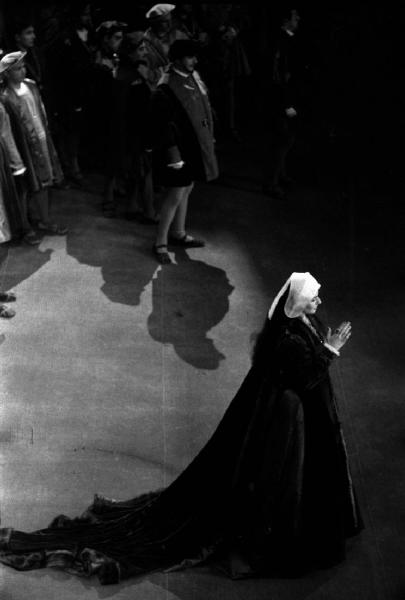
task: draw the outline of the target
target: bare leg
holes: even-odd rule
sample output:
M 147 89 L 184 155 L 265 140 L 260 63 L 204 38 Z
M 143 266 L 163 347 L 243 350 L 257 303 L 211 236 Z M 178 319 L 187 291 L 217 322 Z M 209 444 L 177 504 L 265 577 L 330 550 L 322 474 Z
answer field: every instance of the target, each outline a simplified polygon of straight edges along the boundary
M 183 238 L 186 234 L 186 229 L 185 227 L 188 208 L 188 201 L 190 194 L 194 186 L 193 182 L 192 184 L 184 189 L 183 196 L 178 206 L 172 223 L 171 232 L 175 238 Z
M 181 187 L 173 187 L 169 188 L 161 209 L 158 229 L 156 241 L 156 246 L 167 245 L 168 241 L 168 233 L 174 219 L 179 206 L 183 199 L 185 191 L 189 188 Z
M 194 182 L 191 185 L 184 189 L 183 197 L 178 207 L 170 229 L 170 245 L 180 246 L 184 248 L 200 248 L 205 246 L 205 242 L 201 239 L 197 239 L 192 236 L 187 234 L 186 227 L 186 221 L 189 197 L 194 187 Z

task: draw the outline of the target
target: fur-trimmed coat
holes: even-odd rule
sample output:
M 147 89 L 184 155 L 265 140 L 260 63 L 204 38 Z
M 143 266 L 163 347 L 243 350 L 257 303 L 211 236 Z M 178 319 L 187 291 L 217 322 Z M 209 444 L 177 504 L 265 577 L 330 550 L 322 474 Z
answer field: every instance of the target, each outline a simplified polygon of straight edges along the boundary
M 49 130 L 46 112 L 37 85 L 33 80 L 25 79 L 24 82 L 32 93 L 39 111 L 46 135 L 46 146 L 52 167 L 52 174 L 50 174 L 47 157 L 45 157 L 43 145 L 38 137 L 24 103 L 12 88 L 8 87 L 3 91 L 2 99 L 8 113 L 15 142 L 24 164 L 27 169 L 26 176 L 29 191 L 33 193 L 60 181 L 63 179 L 63 174 L 55 147 Z
M 172 69 L 162 78 L 156 91 L 152 94 L 150 118 L 150 131 L 151 135 L 150 144 L 153 150 L 154 175 L 165 184 L 167 172 L 167 164 L 181 160 L 185 161 L 185 167 L 191 180 L 204 181 L 211 181 L 218 177 L 218 166 L 215 151 L 215 144 L 212 113 L 206 88 L 197 73 L 184 77 Z M 181 169 L 177 175 L 181 179 Z

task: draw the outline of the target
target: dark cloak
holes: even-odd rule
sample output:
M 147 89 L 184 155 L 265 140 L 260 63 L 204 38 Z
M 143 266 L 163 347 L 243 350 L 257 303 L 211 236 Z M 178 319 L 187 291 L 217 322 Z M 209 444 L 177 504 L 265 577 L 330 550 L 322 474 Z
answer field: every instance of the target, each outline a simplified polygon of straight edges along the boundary
M 81 574 L 97 574 L 102 583 L 108 584 L 155 569 L 187 567 L 209 558 L 235 578 L 257 574 L 294 573 L 316 567 L 337 564 L 345 558 L 345 540 L 363 528 L 356 500 L 328 368 L 335 355 L 323 345 L 323 326 L 313 316 L 310 320 L 319 333 L 314 333 L 299 319 L 285 319 L 274 328 L 274 316 L 258 347 L 250 370 L 212 437 L 184 472 L 167 488 L 123 502 L 112 501 L 96 496 L 94 502 L 81 517 L 72 520 L 61 514 L 45 529 L 28 534 L 11 529 L 0 530 L 0 561 L 20 570 L 56 566 Z
M 156 91 L 152 93 L 149 117 L 150 140 L 149 144 L 153 151 L 153 174 L 155 182 L 161 185 L 169 187 L 183 187 L 188 186 L 194 181 L 200 181 L 205 182 L 214 180 L 218 175 L 218 168 L 214 145 L 213 119 L 208 97 L 200 91 L 196 79 L 197 75 L 185 78 L 171 70 L 161 81 Z M 167 167 L 168 164 L 182 160 L 186 163 L 181 169 L 177 170 Z

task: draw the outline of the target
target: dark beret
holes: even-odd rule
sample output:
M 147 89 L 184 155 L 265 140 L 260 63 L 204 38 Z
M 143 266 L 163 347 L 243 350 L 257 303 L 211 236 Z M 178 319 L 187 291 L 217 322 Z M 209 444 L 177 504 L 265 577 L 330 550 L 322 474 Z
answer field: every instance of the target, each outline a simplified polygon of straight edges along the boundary
M 169 57 L 172 61 L 180 59 L 186 57 L 193 57 L 198 55 L 199 51 L 199 44 L 191 40 L 175 40 L 171 45 L 169 51 Z

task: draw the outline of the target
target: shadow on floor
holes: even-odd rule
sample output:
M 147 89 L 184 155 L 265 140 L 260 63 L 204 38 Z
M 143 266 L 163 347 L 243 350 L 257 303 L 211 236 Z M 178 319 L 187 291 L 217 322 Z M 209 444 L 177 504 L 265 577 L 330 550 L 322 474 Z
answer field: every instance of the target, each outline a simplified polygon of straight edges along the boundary
M 155 229 L 122 220 L 118 223 L 88 214 L 82 214 L 78 225 L 67 239 L 67 253 L 82 264 L 99 267 L 104 281 L 101 290 L 110 301 L 130 306 L 140 306 L 142 293 L 152 281 L 152 310 L 147 323 L 151 338 L 163 344 L 172 344 L 180 359 L 199 369 L 217 369 L 224 356 L 216 348 L 208 332 L 224 318 L 229 309 L 229 297 L 233 289 L 224 270 L 197 260 L 192 260 L 182 248 L 175 253 L 176 264 L 160 268 L 152 254 L 151 250 L 154 239 Z
M 160 270 L 152 285 L 152 312 L 148 319 L 148 327 L 151 337 L 160 343 L 172 345 L 180 359 L 199 369 L 217 369 L 225 356 L 215 348 L 214 340 L 208 336 L 208 332 L 224 318 L 229 309 L 229 297 L 233 289 L 224 270 L 191 258 L 185 250 L 179 250 L 175 253 L 176 263 Z
M 52 250 L 48 249 L 44 251 L 36 247 L 29 246 L 16 242 L 10 242 L 0 246 L 0 289 L 3 291 L 8 291 L 30 277 L 44 266 L 51 258 Z
M 80 216 L 80 220 L 72 233 L 67 239 L 67 253 L 80 263 L 94 267 L 100 268 L 104 283 L 101 290 L 110 301 L 131 306 L 139 306 L 141 295 L 152 278 L 157 268 L 156 261 L 151 257 L 147 260 L 142 249 L 148 245 L 152 246 L 153 231 L 147 228 L 142 229 L 138 226 L 123 220 L 114 219 L 108 220 L 84 211 Z M 141 258 L 136 250 L 141 250 Z

